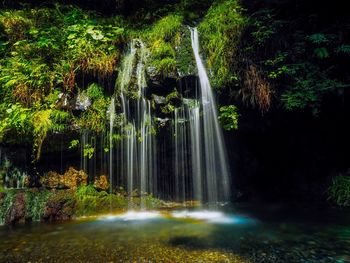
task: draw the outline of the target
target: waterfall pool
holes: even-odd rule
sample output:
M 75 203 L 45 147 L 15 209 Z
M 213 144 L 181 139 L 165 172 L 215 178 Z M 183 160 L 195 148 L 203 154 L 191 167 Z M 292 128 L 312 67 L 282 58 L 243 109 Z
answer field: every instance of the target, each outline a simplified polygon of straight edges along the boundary
M 22 226 L 9 227 L 0 226 L 0 262 L 350 262 L 350 228 L 348 224 L 350 217 L 350 213 L 345 211 L 313 210 L 297 210 L 275 207 L 260 207 L 256 208 L 248 207 L 224 212 L 200 210 L 191 211 L 187 210 L 177 211 L 144 211 L 140 212 L 132 211 L 122 214 L 102 216 L 89 218 L 81 218 L 72 222 L 49 224 L 33 224 Z

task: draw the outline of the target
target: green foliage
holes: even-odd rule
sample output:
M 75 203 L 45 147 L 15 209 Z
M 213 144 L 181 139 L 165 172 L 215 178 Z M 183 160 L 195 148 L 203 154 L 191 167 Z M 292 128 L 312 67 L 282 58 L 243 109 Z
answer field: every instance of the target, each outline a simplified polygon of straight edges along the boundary
M 328 43 L 329 39 L 324 34 L 320 33 L 315 33 L 317 34 L 313 34 L 308 37 L 309 40 L 314 44 L 324 44 Z
M 70 124 L 78 123 L 95 131 L 102 132 L 106 113 L 106 100 L 103 95 L 102 88 L 95 84 L 89 84 L 86 92 L 94 102 L 90 110 L 82 115 L 80 123 L 74 119 L 73 113 L 62 107 L 70 107 L 62 101 L 72 99 L 77 91 L 76 74 L 91 74 L 101 79 L 113 74 L 125 38 L 124 23 L 121 18 L 117 17 L 105 19 L 94 14 L 72 7 L 56 5 L 56 8 L 25 9 L 13 11 L 0 11 L 0 51 L 2 55 L 0 61 L 0 141 L 20 143 L 21 138 L 26 143 L 33 145 L 34 161 L 39 160 L 42 143 L 49 132 L 61 132 L 68 128 Z M 65 96 L 62 100 L 59 94 Z
M 335 203 L 340 206 L 350 206 L 350 176 L 344 176 L 340 175 L 335 177 L 334 178 L 331 185 L 328 190 L 329 199 Z
M 322 59 L 328 58 L 330 56 L 328 51 L 327 48 L 323 47 L 319 47 L 321 48 L 316 48 L 314 51 L 314 55 L 319 58 Z
M 16 101 L 28 107 L 36 103 L 41 103 L 44 97 L 52 91 L 54 84 L 54 73 L 50 71 L 49 66 L 39 59 L 34 58 L 30 59 L 19 57 L 18 53 L 12 53 L 14 56 L 4 61 L 0 75 L 0 84 L 3 88 L 1 91 L 1 95 L 12 101 Z
M 87 145 L 84 145 L 83 155 L 84 157 L 88 157 L 90 159 L 93 157 L 95 150 L 96 149 L 89 144 L 85 144 Z
M 49 199 L 49 198 L 54 194 L 46 190 L 28 189 L 25 193 L 26 219 L 29 219 L 33 221 L 41 221 L 42 217 L 44 214 L 46 204 Z
M 273 14 L 270 9 L 262 9 L 253 14 L 252 18 L 250 19 L 250 23 L 251 25 L 254 29 L 251 33 L 252 38 L 258 46 L 262 46 L 264 45 L 275 36 L 278 30 L 278 24 L 275 19 Z
M 196 73 L 196 66 L 193 52 L 191 42 L 190 30 L 184 30 L 181 34 L 181 41 L 179 45 L 176 49 L 176 54 L 177 68 L 180 76 L 193 75 L 197 74 Z
M 25 135 L 29 133 L 31 128 L 31 125 L 29 125 L 31 116 L 30 112 L 28 108 L 23 108 L 20 104 L 16 103 L 18 104 L 13 104 L 7 109 L 5 109 L 5 105 L 0 105 L 2 109 L 1 108 L 0 115 L 2 120 L 0 124 L 0 140 L 1 142 L 3 138 L 7 132 L 11 130 L 16 132 L 16 133 L 21 135 Z
M 113 73 L 115 64 L 116 64 L 119 53 L 115 45 L 123 41 L 124 35 L 124 28 L 110 25 L 106 26 L 96 25 L 92 20 L 84 19 L 79 23 L 68 26 L 65 33 L 67 49 L 67 60 L 72 61 L 76 66 L 81 68 L 84 72 L 88 73 L 90 72 L 103 78 L 109 76 Z
M 2 12 L 0 15 L 0 22 L 2 25 L 4 31 L 10 42 L 13 43 L 17 41 L 22 40 L 26 38 L 32 23 L 29 19 L 25 18 L 22 11 L 17 12 L 15 11 L 8 11 L 6 12 Z
M 172 75 L 176 75 L 176 67 L 177 65 L 175 48 L 180 44 L 181 38 L 180 31 L 183 25 L 182 26 L 183 17 L 179 15 L 175 14 L 171 14 L 157 21 L 150 30 L 145 32 L 145 37 L 150 47 L 151 55 L 150 61 L 150 65 L 154 68 L 158 75 L 163 76 Z
M 70 122 L 70 118 L 71 116 L 68 112 L 60 110 L 52 110 L 50 116 L 52 122 L 51 126 L 51 130 L 57 132 L 61 132 L 67 129 L 68 129 L 68 123 Z
M 93 100 L 97 100 L 103 98 L 103 94 L 102 87 L 95 83 L 93 83 L 89 85 L 86 92 L 88 97 Z
M 70 143 L 69 149 L 74 149 L 78 147 L 80 143 L 80 141 L 78 140 L 72 140 Z
M 162 40 L 168 42 L 169 42 L 173 41 L 174 36 L 178 34 L 178 29 L 182 26 L 183 18 L 181 15 L 175 14 L 171 14 L 167 16 L 166 16 L 155 23 L 150 33 L 150 37 L 152 41 L 158 40 Z
M 314 113 L 317 113 L 318 109 L 319 109 L 322 97 L 329 92 L 335 90 L 340 84 L 338 81 L 327 78 L 329 77 L 317 67 L 309 63 L 304 63 L 302 64 L 298 64 L 290 65 L 288 73 L 295 79 L 294 83 L 288 87 L 281 97 L 282 102 L 287 110 L 310 107 L 314 109 Z
M 77 210 L 76 215 L 81 216 L 94 215 L 109 212 L 112 208 L 112 210 L 116 210 L 125 209 L 127 206 L 127 200 L 124 196 L 113 194 L 109 194 L 104 191 L 99 192 L 95 190 L 93 186 L 89 185 L 87 186 L 82 186 L 78 188 L 76 193 L 77 205 Z
M 336 52 L 342 54 L 349 55 L 350 53 L 350 45 L 346 44 L 342 44 L 342 45 L 336 48 Z
M 232 105 L 230 105 L 226 106 L 220 107 L 219 112 L 219 120 L 221 123 L 221 124 L 225 130 L 233 130 L 238 129 L 238 120 L 239 114 L 238 114 L 236 106 Z
M 16 197 L 17 193 L 15 190 L 9 190 L 5 192 L 6 194 L 4 198 L 1 200 L 0 198 L 0 225 L 4 224 L 5 222 L 6 217 L 10 211 L 12 207 L 14 201 Z
M 181 104 L 181 94 L 176 90 L 174 90 L 174 91 L 167 95 L 165 99 L 165 105 L 161 107 L 161 111 L 166 114 L 168 114 L 174 112 L 176 107 L 180 102 Z
M 105 128 L 105 124 L 107 120 L 107 112 L 109 105 L 109 100 L 103 97 L 102 98 L 95 100 L 91 106 L 85 111 L 82 113 L 80 117 L 76 119 L 76 122 L 81 128 L 96 132 L 97 133 L 101 133 Z
M 45 139 L 48 132 L 52 127 L 52 121 L 50 117 L 52 112 L 52 110 L 43 110 L 41 111 L 37 111 L 33 116 L 33 125 L 34 129 L 33 132 L 35 137 L 34 146 L 34 150 L 36 151 L 36 155 L 35 160 L 39 160 L 41 154 L 41 150 L 44 139 Z
M 84 198 L 84 196 L 94 196 L 98 195 L 98 191 L 91 185 L 86 185 L 88 186 L 82 186 L 78 187 L 77 191 L 76 192 L 76 196 L 78 200 Z
M 321 109 L 323 100 L 330 94 L 339 95 L 339 90 L 350 82 L 345 69 L 348 62 L 343 62 L 347 57 L 347 46 L 342 35 L 346 30 L 346 26 L 340 23 L 336 26 L 319 23 L 323 19 L 315 13 L 315 20 L 310 21 L 303 16 L 298 16 L 293 18 L 281 14 L 279 9 L 281 5 L 277 8 L 272 7 L 265 9 L 257 9 L 250 17 L 244 29 L 235 66 L 239 76 L 238 91 L 233 89 L 232 93 L 243 99 L 256 97 L 267 98 L 264 94 L 269 94 L 269 102 L 274 101 L 276 106 L 281 106 L 288 110 L 296 110 L 305 109 L 316 115 Z M 271 108 L 272 103 L 262 103 L 268 107 L 263 107 L 262 113 Z M 257 100 L 249 100 L 247 105 L 254 107 Z M 263 92 L 256 92 L 264 90 L 252 87 L 269 87 Z M 254 66 L 256 74 L 251 74 Z
M 213 86 L 218 88 L 231 83 L 236 80 L 236 76 L 232 68 L 234 64 L 232 60 L 236 56 L 237 46 L 244 25 L 246 24 L 246 20 L 242 14 L 242 9 L 238 1 L 234 0 L 228 0 L 226 1 L 219 1 L 210 8 L 204 19 L 199 26 L 199 30 L 201 39 L 201 43 L 207 57 L 208 66 L 211 71 L 211 77 Z

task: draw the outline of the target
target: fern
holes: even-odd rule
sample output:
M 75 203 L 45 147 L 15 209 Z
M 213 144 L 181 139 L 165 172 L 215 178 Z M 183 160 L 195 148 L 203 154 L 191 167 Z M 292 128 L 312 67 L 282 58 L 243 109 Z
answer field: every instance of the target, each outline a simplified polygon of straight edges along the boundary
M 318 44 L 316 45 L 328 43 L 329 41 L 326 35 L 321 33 L 315 33 L 317 34 L 313 34 L 308 37 L 308 39 L 314 44 Z
M 322 59 L 328 58 L 330 56 L 328 51 L 327 48 L 323 47 L 319 47 L 321 48 L 316 48 L 314 51 L 314 55 L 319 58 Z
M 344 44 L 336 48 L 336 52 L 338 53 L 347 54 L 345 55 L 350 55 L 350 45 L 346 44 Z

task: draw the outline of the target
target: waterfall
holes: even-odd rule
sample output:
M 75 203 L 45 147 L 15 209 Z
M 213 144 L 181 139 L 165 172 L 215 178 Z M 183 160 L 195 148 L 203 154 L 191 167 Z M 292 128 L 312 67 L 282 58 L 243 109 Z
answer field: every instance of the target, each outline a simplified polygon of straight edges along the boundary
M 109 154 L 109 161 L 110 165 L 109 165 L 110 189 L 110 193 L 114 192 L 113 191 L 113 164 L 112 166 L 113 160 L 113 149 L 114 151 L 113 142 L 113 130 L 115 119 L 115 99 L 113 98 L 112 97 L 111 102 L 109 109 L 110 121 L 109 127 L 110 125 L 109 136 L 109 147 L 110 145 Z
M 110 192 L 115 187 L 122 187 L 126 190 L 129 201 L 129 209 L 134 209 L 139 203 L 142 210 L 147 208 L 147 195 L 151 194 L 158 198 L 158 189 L 163 197 L 182 202 L 189 200 L 195 200 L 215 208 L 219 202 L 223 202 L 229 200 L 229 172 L 222 132 L 218 122 L 216 104 L 205 68 L 200 56 L 198 33 L 196 29 L 191 29 L 192 48 L 198 71 L 198 80 L 196 85 L 190 85 L 196 95 L 191 98 L 183 98 L 181 103 L 174 108 L 172 125 L 168 130 L 168 135 L 156 137 L 154 130 L 155 125 L 153 116 L 157 116 L 151 106 L 151 101 L 147 96 L 146 65 L 148 54 L 147 49 L 142 41 L 137 39 L 132 40 L 123 59 L 116 83 L 116 89 L 109 108 L 109 123 L 107 131 L 109 142 L 109 166 Z M 83 133 L 82 141 L 91 144 L 89 134 Z M 82 167 L 86 169 L 86 161 L 82 157 Z
M 202 147 L 199 149 L 192 149 L 196 152 L 201 151 L 204 158 L 204 163 L 200 164 L 200 156 L 193 156 L 193 158 L 199 158 L 198 160 L 194 159 L 192 164 L 193 168 L 192 170 L 200 177 L 198 173 L 202 173 L 206 188 L 207 200 L 209 204 L 215 204 L 219 201 L 227 201 L 229 198 L 229 190 L 230 186 L 229 177 L 229 169 L 227 159 L 225 146 L 221 129 L 218 122 L 217 111 L 216 105 L 207 73 L 199 53 L 199 40 L 197 28 L 191 28 L 191 42 L 194 54 L 198 72 L 200 92 L 200 96 L 199 100 L 201 105 L 202 113 L 202 129 L 196 120 L 197 116 L 193 116 L 194 120 L 190 123 L 196 127 L 192 127 L 194 140 L 195 140 L 191 147 Z M 203 140 L 202 145 L 196 143 L 197 138 L 202 136 Z M 197 189 L 197 198 L 202 199 L 201 192 Z M 199 133 L 202 131 L 203 135 L 195 133 Z M 202 180 L 196 177 L 196 180 Z M 195 115 L 199 113 L 194 113 Z
M 145 65 L 147 57 L 147 50 L 142 41 L 138 40 L 133 40 L 130 45 L 129 49 L 123 60 L 121 70 L 116 85 L 116 91 L 120 99 L 122 122 L 117 132 L 121 135 L 121 140 L 118 146 L 118 160 L 116 160 L 120 167 L 119 172 L 120 181 L 127 179 L 123 183 L 126 187 L 129 197 L 129 208 L 133 208 L 134 204 L 134 200 L 135 190 L 139 191 L 140 203 L 142 209 L 146 208 L 145 196 L 149 193 L 155 194 L 155 190 L 153 185 L 156 180 L 155 158 L 156 154 L 156 143 L 153 130 L 153 122 L 151 112 L 151 103 L 145 96 L 145 89 L 147 86 L 145 69 Z M 114 178 L 113 169 L 115 157 L 111 154 L 110 161 L 110 177 Z M 112 119 L 110 122 L 110 138 L 112 138 L 114 133 Z M 115 108 L 115 101 L 112 99 L 110 109 Z M 114 142 L 110 139 L 111 149 Z
M 203 202 L 202 178 L 203 166 L 202 155 L 201 134 L 200 113 L 200 109 L 199 105 L 197 105 L 189 110 L 190 127 L 191 141 L 192 147 L 191 145 L 192 168 L 193 183 L 194 199 Z
M 189 174 L 188 167 L 189 166 L 188 161 L 187 154 L 188 145 L 186 121 L 187 117 L 186 115 L 187 109 L 184 104 L 180 107 L 175 109 L 174 114 L 174 159 L 173 157 L 174 163 L 175 180 L 174 184 L 175 196 L 176 201 L 182 201 L 182 202 L 186 201 L 186 188 L 187 184 L 186 182 Z

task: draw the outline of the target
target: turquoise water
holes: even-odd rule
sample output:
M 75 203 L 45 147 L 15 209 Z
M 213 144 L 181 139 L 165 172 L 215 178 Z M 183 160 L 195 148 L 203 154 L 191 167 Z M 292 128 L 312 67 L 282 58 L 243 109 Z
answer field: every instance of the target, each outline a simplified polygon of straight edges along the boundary
M 350 218 L 347 212 L 315 210 L 308 209 L 296 211 L 271 207 L 237 209 L 224 213 L 202 211 L 192 212 L 187 211 L 142 213 L 132 213 L 79 219 L 68 223 L 46 224 L 33 224 L 24 226 L 8 227 L 0 227 L 0 262 L 350 262 Z

